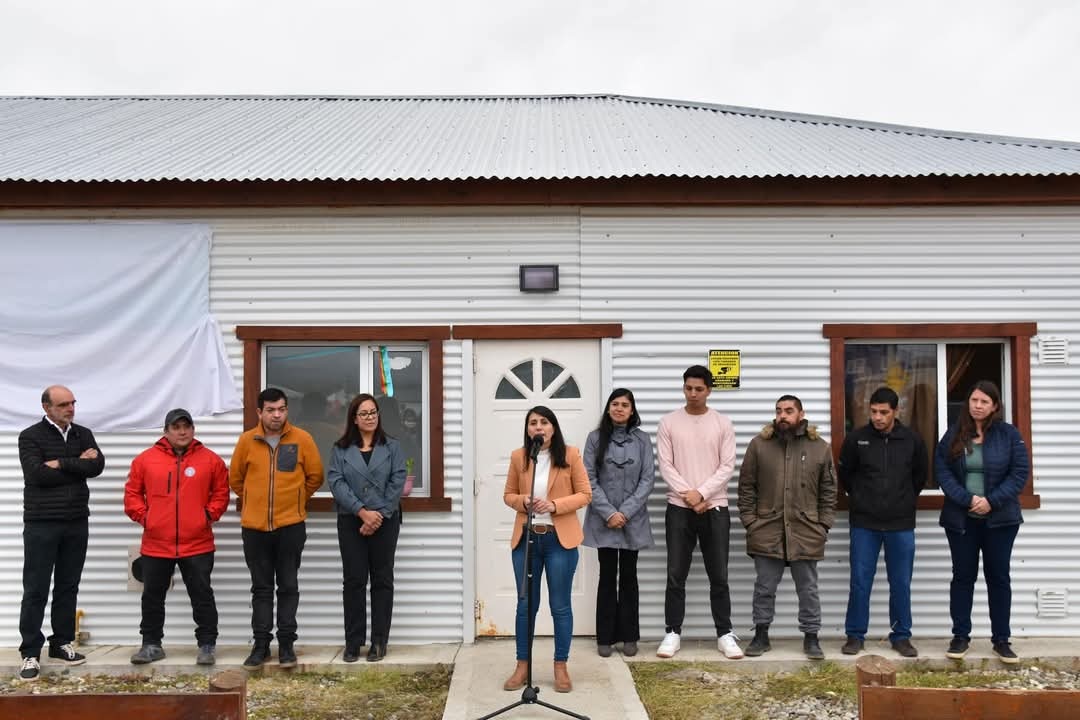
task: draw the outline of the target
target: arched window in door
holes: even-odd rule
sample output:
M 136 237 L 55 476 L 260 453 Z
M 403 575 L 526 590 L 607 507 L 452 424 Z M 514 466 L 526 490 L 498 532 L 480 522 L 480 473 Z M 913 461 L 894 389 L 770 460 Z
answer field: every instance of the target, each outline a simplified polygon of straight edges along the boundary
M 581 397 L 579 388 L 570 371 L 557 363 L 539 358 L 534 358 L 518 363 L 506 371 L 496 390 L 495 399 L 517 400 L 522 399 L 537 401 L 547 399 L 577 399 Z

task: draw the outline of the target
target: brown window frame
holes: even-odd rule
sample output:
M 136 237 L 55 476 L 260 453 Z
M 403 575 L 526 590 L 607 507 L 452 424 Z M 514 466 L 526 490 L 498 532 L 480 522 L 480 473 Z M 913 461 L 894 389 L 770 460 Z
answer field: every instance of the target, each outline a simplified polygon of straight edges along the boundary
M 451 338 L 450 326 L 236 326 L 236 337 L 243 342 L 243 391 L 245 428 L 254 427 L 257 422 L 256 408 L 258 395 L 262 388 L 262 352 L 264 343 L 298 341 L 321 342 L 389 342 L 398 341 L 425 342 L 428 346 L 428 395 L 426 399 L 429 416 L 429 447 L 430 497 L 407 497 L 402 499 L 402 510 L 410 512 L 448 512 L 452 509 L 451 499 L 445 496 L 444 467 L 443 386 L 443 342 Z M 333 500 L 329 497 L 311 497 L 307 506 L 309 512 L 333 512 Z
M 847 341 L 864 339 L 887 340 L 948 340 L 970 338 L 1000 338 L 1007 343 L 1010 356 L 1011 382 L 1011 404 L 1013 419 L 1031 454 L 1031 338 L 1037 334 L 1037 323 L 971 323 L 959 324 L 940 323 L 936 324 L 822 324 L 822 335 L 830 341 L 830 408 L 834 461 L 838 460 L 845 433 L 845 345 Z M 1034 493 L 1033 469 L 1020 496 L 1021 507 L 1027 509 L 1039 508 L 1041 504 L 1040 496 Z M 918 510 L 940 509 L 945 501 L 942 495 L 921 495 L 918 500 Z M 838 505 L 842 510 L 848 508 L 846 495 L 841 487 Z

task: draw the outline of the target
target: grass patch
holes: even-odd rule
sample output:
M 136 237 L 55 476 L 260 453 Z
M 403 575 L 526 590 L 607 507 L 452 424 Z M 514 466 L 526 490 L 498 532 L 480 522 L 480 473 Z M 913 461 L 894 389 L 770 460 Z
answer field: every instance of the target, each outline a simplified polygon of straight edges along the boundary
M 361 718 L 367 720 L 439 720 L 442 716 L 448 693 L 452 667 L 438 666 L 430 670 L 412 671 L 385 669 L 366 669 L 348 673 L 282 672 L 254 675 L 247 680 L 247 717 L 251 720 L 339 720 Z M 19 684 L 9 680 L 0 681 L 0 693 L 26 692 L 59 694 L 82 693 L 206 692 L 209 678 L 205 675 L 130 675 L 45 675 L 33 684 Z
M 756 691 L 755 686 L 758 681 L 753 675 L 737 673 L 725 673 L 718 663 L 652 662 L 628 663 L 640 697 L 650 718 L 657 720 L 758 720 Z

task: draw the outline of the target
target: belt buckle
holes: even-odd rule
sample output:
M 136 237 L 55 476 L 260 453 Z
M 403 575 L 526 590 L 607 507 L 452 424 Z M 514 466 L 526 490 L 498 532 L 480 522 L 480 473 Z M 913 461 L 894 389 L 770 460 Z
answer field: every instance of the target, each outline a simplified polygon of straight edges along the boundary
M 542 524 L 537 525 L 533 525 L 532 532 L 537 535 L 544 535 L 548 533 L 549 529 L 548 525 Z

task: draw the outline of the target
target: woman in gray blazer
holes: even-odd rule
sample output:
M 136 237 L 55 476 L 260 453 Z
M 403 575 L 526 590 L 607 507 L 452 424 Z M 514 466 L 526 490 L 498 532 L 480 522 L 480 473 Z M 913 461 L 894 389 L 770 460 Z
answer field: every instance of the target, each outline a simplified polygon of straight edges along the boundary
M 636 655 L 639 636 L 639 616 L 637 566 L 638 551 L 653 544 L 652 532 L 646 504 L 655 480 L 653 445 L 649 435 L 639 428 L 640 420 L 632 392 L 623 387 L 611 392 L 597 429 L 589 434 L 585 446 L 584 461 L 592 489 L 593 499 L 587 510 L 584 525 L 584 544 L 598 549 L 600 568 L 596 607 L 596 626 L 598 653 L 604 657 L 610 657 L 614 643 L 623 642 L 623 655 Z
M 366 639 L 366 585 L 370 574 L 372 615 L 371 642 L 367 656 L 369 662 L 379 661 L 385 656 L 392 615 L 394 580 L 394 560 L 401 522 L 400 501 L 406 478 L 405 458 L 398 441 L 385 434 L 380 420 L 378 404 L 372 395 L 364 393 L 353 399 L 346 414 L 345 432 L 332 448 L 327 478 L 337 509 L 338 540 L 343 566 L 343 598 L 345 641 L 344 662 L 356 662 Z

